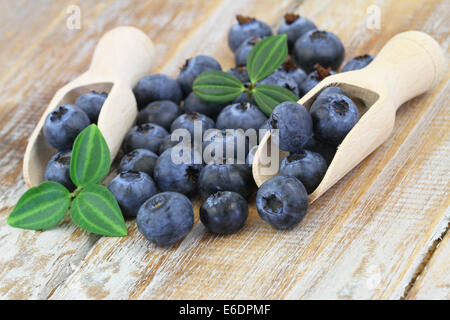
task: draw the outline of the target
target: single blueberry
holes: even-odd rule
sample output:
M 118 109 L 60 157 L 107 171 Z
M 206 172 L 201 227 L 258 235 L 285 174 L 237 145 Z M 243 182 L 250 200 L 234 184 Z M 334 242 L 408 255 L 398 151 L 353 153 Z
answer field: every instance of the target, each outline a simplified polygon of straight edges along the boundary
M 177 81 L 165 75 L 161 74 L 153 74 L 141 78 L 134 88 L 133 90 L 138 106 L 139 110 L 145 107 L 150 103 L 154 101 L 166 100 L 170 100 L 177 104 L 179 104 L 182 98 L 182 91 Z
M 76 187 L 73 183 L 70 177 L 70 164 L 72 151 L 63 151 L 59 152 L 52 156 L 47 165 L 45 170 L 44 179 L 47 181 L 53 181 L 61 184 L 65 187 L 70 191 L 74 191 Z
M 243 83 L 248 83 L 250 80 L 248 74 L 248 72 L 246 66 L 238 66 L 240 67 L 235 67 L 230 69 L 228 72 L 229 73 L 233 75 L 237 78 Z
M 295 43 L 293 51 L 293 56 L 297 65 L 307 72 L 312 72 L 315 65 L 319 64 L 326 68 L 330 67 L 330 69 L 337 70 L 342 63 L 345 53 L 344 46 L 337 36 L 330 32 L 317 30 L 310 30 L 301 36 Z
M 373 55 L 364 54 L 359 56 L 355 57 L 347 62 L 342 69 L 342 72 L 344 72 L 361 69 L 365 67 L 373 61 L 374 57 Z
M 196 193 L 198 189 L 199 174 L 203 166 L 200 155 L 193 149 L 188 149 L 191 152 L 190 159 L 183 159 L 183 149 L 179 150 L 179 155 L 175 154 L 177 148 L 169 148 L 161 154 L 156 163 L 154 171 L 154 178 L 159 188 L 163 191 L 172 191 L 182 193 L 186 195 L 192 195 Z M 198 157 L 201 163 L 195 163 Z
M 238 193 L 227 191 L 220 191 L 209 196 L 201 206 L 199 212 L 200 219 L 203 225 L 211 232 L 218 234 L 232 234 L 239 230 L 244 224 L 248 216 L 248 206 L 246 200 Z
M 318 153 L 325 159 L 328 166 L 329 166 L 332 161 L 337 150 L 335 145 L 330 144 L 320 141 L 313 136 L 306 144 L 304 148 L 313 152 Z
M 314 126 L 314 134 L 316 138 L 322 141 L 336 145 L 340 144 L 347 134 L 353 127 L 356 124 L 360 117 L 358 109 L 351 99 L 346 96 L 338 94 L 333 95 L 326 95 L 318 96 L 311 106 L 310 111 Z
M 326 69 L 319 65 L 316 65 L 315 68 L 316 70 L 308 74 L 304 81 L 299 85 L 299 91 L 300 97 L 304 95 L 317 85 L 317 84 L 327 76 L 335 74 L 335 72 L 330 69 L 331 68 Z
M 237 164 L 225 163 L 221 164 L 217 163 L 209 163 L 200 171 L 199 182 L 200 194 L 204 199 L 219 191 L 232 191 L 238 193 L 244 197 L 247 198 L 252 194 L 254 182 L 246 164 Z
M 143 109 L 138 113 L 137 124 L 152 123 L 159 125 L 163 127 L 167 130 L 170 130 L 171 123 L 182 113 L 180 108 L 177 104 L 170 100 L 163 100 L 159 101 L 155 101 L 149 104 Z
M 146 149 L 156 153 L 159 151 L 159 148 L 164 138 L 168 133 L 164 128 L 156 124 L 150 123 L 145 123 L 133 127 L 127 134 L 124 140 L 123 145 L 123 149 L 126 154 L 136 149 Z
M 246 66 L 248 56 L 250 52 L 253 48 L 262 38 L 260 37 L 251 37 L 243 41 L 243 42 L 236 51 L 235 54 L 235 64 L 237 67 L 241 67 Z
M 217 103 L 209 102 L 202 100 L 193 92 L 191 92 L 184 101 L 184 110 L 186 113 L 195 112 L 206 115 L 214 120 L 220 112 L 226 105 L 226 103 Z
M 256 198 L 256 205 L 259 216 L 265 221 L 274 227 L 281 230 L 290 229 L 297 225 L 303 219 L 306 214 L 308 205 L 308 199 L 306 190 L 302 183 L 295 177 L 279 176 L 275 176 L 262 184 L 257 193 Z
M 138 211 L 141 205 L 148 199 L 157 193 L 157 189 L 151 177 L 147 174 L 143 172 L 131 171 L 120 172 L 109 184 L 108 188 L 112 193 L 116 199 L 125 217 L 136 217 Z
M 61 151 L 69 150 L 72 149 L 72 145 L 79 133 L 91 123 L 87 114 L 77 106 L 72 104 L 68 104 L 59 107 L 47 115 L 44 124 L 44 135 L 48 143 L 53 147 Z
M 284 17 L 284 21 L 278 30 L 278 34 L 286 34 L 287 38 L 289 51 L 291 52 L 295 44 L 296 40 L 300 38 L 304 34 L 308 31 L 316 28 L 315 24 L 310 20 L 304 17 L 302 17 L 296 14 L 291 13 L 287 13 Z
M 295 94 L 295 95 L 299 96 L 299 90 L 297 82 L 291 77 L 283 70 L 277 69 L 277 70 L 267 77 L 257 83 L 257 85 L 274 85 L 282 87 L 289 90 Z
M 192 90 L 192 85 L 196 77 L 202 73 L 209 70 L 222 70 L 222 69 L 218 61 L 213 58 L 209 56 L 203 55 L 199 55 L 195 57 L 187 60 L 186 60 L 178 76 L 177 80 L 183 92 L 184 96 L 187 96 Z
M 194 223 L 194 216 L 192 204 L 188 198 L 182 194 L 174 192 L 164 192 L 155 195 L 146 201 L 139 210 L 136 221 L 138 229 L 143 236 L 148 240 L 160 246 L 168 246 L 173 244 L 185 237 L 192 228 Z
M 197 112 L 189 112 L 184 114 L 183 114 L 176 118 L 171 125 L 171 133 L 177 129 L 184 129 L 188 130 L 191 136 L 191 139 L 194 139 L 194 127 L 195 123 L 199 123 L 199 127 L 201 130 L 200 134 L 203 135 L 206 130 L 216 127 L 214 121 L 209 117 L 205 115 L 201 114 Z
M 220 113 L 217 119 L 216 126 L 219 129 L 236 129 L 240 128 L 245 131 L 249 129 L 253 129 L 258 130 L 267 120 L 267 118 L 263 112 L 255 105 L 251 103 L 247 102 L 242 102 L 240 103 L 232 104 L 224 108 Z
M 288 101 L 280 104 L 274 109 L 269 119 L 271 129 L 278 129 L 279 146 L 281 150 L 289 151 L 294 153 L 300 151 L 311 137 L 312 135 L 312 120 L 310 115 L 306 109 L 302 105 Z
M 283 159 L 280 166 L 279 175 L 290 176 L 295 177 L 302 182 L 308 194 L 312 193 L 315 190 L 322 180 L 327 170 L 327 164 L 324 158 L 318 153 L 306 150 L 303 150 L 298 153 L 291 154 Z
M 123 157 L 119 165 L 119 172 L 128 171 L 138 171 L 143 172 L 152 177 L 156 162 L 158 158 L 157 154 L 149 150 L 145 149 L 136 149 L 123 156 Z
M 75 103 L 81 109 L 87 114 L 89 118 L 92 123 L 97 123 L 99 114 L 102 107 L 106 99 L 108 94 L 106 92 L 100 93 L 96 92 L 95 90 L 90 93 L 84 94 L 78 97 Z
M 241 16 L 243 15 L 237 15 L 237 23 L 233 25 L 228 34 L 228 44 L 231 50 L 235 52 L 244 41 L 249 38 L 254 37 L 263 37 L 272 35 L 272 31 L 269 25 L 263 22 L 251 17 Z

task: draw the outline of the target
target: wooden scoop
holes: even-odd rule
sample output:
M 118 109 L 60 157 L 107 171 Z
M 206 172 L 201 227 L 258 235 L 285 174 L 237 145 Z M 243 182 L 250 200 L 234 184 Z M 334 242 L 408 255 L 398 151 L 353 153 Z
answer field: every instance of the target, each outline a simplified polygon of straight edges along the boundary
M 382 49 L 375 59 L 366 67 L 360 70 L 351 71 L 330 76 L 323 80 L 297 102 L 308 109 L 322 89 L 331 86 L 338 86 L 346 90 L 357 103 L 361 101 L 360 112 L 363 116 L 348 134 L 340 145 L 321 183 L 309 196 L 309 201 L 313 202 L 330 188 L 340 179 L 386 140 L 390 135 L 394 126 L 396 110 L 405 102 L 427 91 L 439 82 L 445 67 L 444 55 L 438 43 L 425 33 L 416 31 L 407 31 L 394 36 Z M 271 143 L 271 135 L 269 130 L 262 139 L 253 159 L 253 176 L 258 186 L 270 178 L 277 174 L 280 162 L 288 153 L 280 150 Z M 271 158 L 273 152 L 279 153 L 279 158 Z M 274 171 L 274 161 L 276 162 Z
M 103 134 L 111 152 L 111 160 L 115 157 L 119 150 L 124 136 L 134 123 L 137 113 L 137 105 L 132 89 L 140 78 L 150 73 L 153 67 L 154 55 L 154 47 L 152 42 L 145 33 L 133 27 L 120 26 L 104 34 L 97 45 L 89 69 L 84 73 L 57 91 L 33 132 L 29 140 L 24 156 L 23 173 L 25 182 L 30 187 L 40 184 L 44 179 L 45 168 L 49 160 L 57 151 L 46 142 L 43 132 L 43 127 L 46 116 L 60 105 L 69 104 L 74 104 L 78 96 L 95 90 L 99 92 L 107 92 L 108 96 L 100 112 L 97 125 Z

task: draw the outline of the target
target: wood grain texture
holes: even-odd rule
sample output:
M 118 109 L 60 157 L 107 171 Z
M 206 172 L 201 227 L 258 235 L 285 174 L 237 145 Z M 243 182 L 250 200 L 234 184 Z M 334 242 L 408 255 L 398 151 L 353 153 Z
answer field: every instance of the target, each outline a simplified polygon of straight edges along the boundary
M 394 131 L 391 138 L 315 203 L 311 207 L 307 216 L 297 228 L 288 232 L 277 232 L 260 220 L 252 202 L 248 222 L 239 233 L 229 236 L 214 236 L 207 233 L 201 223 L 196 223 L 194 229 L 182 242 L 171 248 L 159 248 L 150 244 L 137 232 L 134 221 L 128 222 L 129 236 L 125 238 L 100 238 L 81 231 L 68 221 L 49 231 L 37 232 L 14 229 L 6 225 L 6 218 L 14 204 L 25 189 L 21 174 L 21 163 L 27 138 L 55 91 L 87 68 L 96 42 L 103 32 L 117 25 L 128 24 L 142 28 L 156 44 L 157 56 L 156 71 L 175 76 L 186 58 L 202 53 L 214 55 L 226 70 L 233 65 L 233 56 L 227 47 L 226 36 L 236 13 L 252 14 L 276 27 L 285 11 L 295 10 L 313 20 L 321 28 L 333 31 L 342 39 L 346 48 L 346 60 L 361 53 L 375 53 L 396 33 L 410 29 L 426 31 L 442 45 L 448 62 L 449 4 L 446 0 L 422 1 L 291 1 L 129 1 L 76 2 L 82 9 L 82 30 L 68 30 L 65 26 L 66 6 L 58 1 L 38 1 L 39 11 L 22 10 L 25 1 L 12 2 L 4 0 L 0 3 L 24 18 L 31 12 L 40 12 L 18 28 L 16 17 L 2 10 L 0 44 L 12 43 L 0 53 L 0 96 L 2 103 L 0 116 L 0 298 L 87 298 L 147 299 L 152 298 L 233 298 L 281 298 L 292 299 L 327 298 L 350 299 L 421 297 L 448 299 L 448 281 L 440 275 L 448 261 L 448 250 L 438 249 L 428 262 L 429 250 L 448 226 L 450 151 L 449 109 L 447 104 L 450 99 L 449 72 L 435 89 L 409 102 L 399 109 Z M 366 9 L 374 3 L 381 9 L 381 30 L 366 29 Z M 430 263 L 416 281 L 417 273 Z M 443 243 L 448 248 L 448 233 Z M 199 204 L 196 200 L 196 221 Z

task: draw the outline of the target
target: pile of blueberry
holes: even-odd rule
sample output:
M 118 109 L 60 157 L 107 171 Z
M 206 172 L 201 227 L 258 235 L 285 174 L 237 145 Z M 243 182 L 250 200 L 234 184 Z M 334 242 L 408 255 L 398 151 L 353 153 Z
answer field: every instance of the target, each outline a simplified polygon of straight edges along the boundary
M 222 69 L 219 63 L 210 56 L 200 55 L 186 60 L 176 80 L 162 74 L 152 74 L 140 79 L 134 90 L 139 112 L 136 125 L 128 133 L 123 142 L 123 156 L 120 162 L 117 176 L 107 186 L 116 198 L 125 217 L 135 217 L 139 231 L 149 240 L 160 245 L 170 245 L 183 238 L 193 228 L 194 218 L 193 206 L 188 197 L 198 194 L 204 199 L 199 212 L 200 220 L 210 232 L 221 234 L 229 234 L 238 231 L 246 221 L 248 214 L 247 200 L 253 195 L 256 188 L 252 175 L 251 166 L 254 148 L 247 142 L 243 148 L 247 161 L 241 164 L 222 158 L 214 158 L 210 161 L 174 163 L 171 156 L 175 146 L 182 142 L 172 140 L 171 132 L 182 128 L 194 135 L 194 123 L 200 124 L 203 134 L 202 150 L 209 148 L 211 143 L 218 144 L 225 150 L 227 145 L 238 140 L 242 134 L 236 130 L 231 136 L 224 133 L 228 129 L 278 129 L 279 148 L 290 153 L 282 162 L 278 175 L 264 183 L 256 193 L 256 207 L 262 219 L 278 229 L 289 229 L 299 223 L 306 213 L 308 203 L 307 197 L 320 183 L 335 153 L 337 147 L 359 119 L 358 109 L 346 91 L 339 87 L 328 87 L 319 94 L 309 111 L 296 102 L 283 102 L 275 108 L 268 119 L 251 98 L 245 93 L 227 105 L 202 101 L 192 90 L 193 80 L 204 71 Z M 337 72 L 344 58 L 344 48 L 338 37 L 330 32 L 318 30 L 312 21 L 294 14 L 285 14 L 285 20 L 277 32 L 287 34 L 290 55 L 285 64 L 259 83 L 281 85 L 301 97 L 326 76 Z M 47 116 L 44 127 L 44 134 L 49 144 L 60 151 L 49 160 L 45 175 L 46 180 L 58 181 L 72 191 L 75 187 L 70 180 L 69 168 L 72 145 L 77 135 L 87 126 L 96 121 L 107 94 L 94 92 L 79 96 L 75 103 L 61 106 Z M 272 29 L 265 23 L 253 18 L 238 16 L 228 35 L 229 46 L 235 54 L 236 67 L 228 71 L 245 83 L 249 81 L 245 64 L 252 47 L 263 38 L 272 35 Z M 372 61 L 373 56 L 363 55 L 350 60 L 341 71 L 360 69 Z M 199 151 L 191 142 L 187 143 L 193 160 Z

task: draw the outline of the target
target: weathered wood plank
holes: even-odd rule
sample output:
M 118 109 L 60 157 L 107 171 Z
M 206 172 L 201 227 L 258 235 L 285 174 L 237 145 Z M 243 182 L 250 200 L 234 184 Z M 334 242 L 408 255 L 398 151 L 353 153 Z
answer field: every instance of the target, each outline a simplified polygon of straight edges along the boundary
M 426 265 L 424 270 L 417 280 L 406 298 L 409 299 L 432 300 L 450 300 L 450 237 L 447 230 L 446 236 L 440 242 L 437 238 L 439 242 L 436 251 L 432 254 L 431 258 Z M 447 220 L 450 224 L 450 211 L 447 211 Z
M 57 289 L 51 298 L 178 298 L 338 298 L 342 299 L 401 298 L 433 242 L 446 223 L 445 212 L 448 207 L 448 181 L 450 140 L 448 126 L 449 73 L 446 78 L 434 91 L 413 100 L 399 110 L 395 129 L 391 138 L 373 154 L 312 206 L 307 216 L 300 226 L 289 232 L 276 232 L 259 219 L 253 205 L 246 226 L 236 235 L 222 237 L 209 235 L 201 224 L 197 224 L 185 240 L 173 248 L 158 248 L 145 241 L 132 224 L 129 237 L 122 239 L 102 238 L 82 262 L 79 269 L 70 276 L 65 284 Z M 448 5 L 443 1 L 431 1 L 425 9 L 419 1 L 399 2 L 376 2 L 382 13 L 382 27 L 380 31 L 366 29 L 366 8 L 373 3 L 368 1 L 348 2 L 322 1 L 305 1 L 298 12 L 313 19 L 319 26 L 335 32 L 342 38 L 347 49 L 347 58 L 366 52 L 376 53 L 392 35 L 408 29 L 424 30 L 436 38 L 448 51 L 447 20 L 442 14 Z M 217 17 L 211 17 L 190 41 L 191 45 L 173 56 L 176 61 L 187 53 L 209 53 L 231 64 L 231 57 L 224 40 L 227 33 L 212 22 Z M 273 6 L 270 11 L 259 1 L 255 15 L 272 23 L 276 17 Z M 175 66 L 171 63 L 162 70 L 174 74 Z M 342 17 L 336 19 L 336 12 L 342 13 Z
M 39 5 L 33 4 L 26 0 L 11 1 L 5 0 L 0 0 L 0 10 L 2 18 L 0 22 L 0 43 L 2 43 L 2 49 L 0 53 L 0 79 L 6 76 L 7 74 L 12 72 L 11 67 L 20 61 L 24 60 L 39 42 L 66 16 L 64 8 L 66 8 L 68 4 L 61 1 L 39 0 Z
M 24 35 L 22 43 L 14 44 L 24 52 L 0 77 L 2 107 L 0 113 L 0 250 L 0 298 L 45 298 L 72 272 L 73 268 L 90 249 L 98 237 L 82 232 L 71 223 L 65 223 L 61 226 L 49 231 L 43 232 L 26 231 L 12 228 L 6 225 L 6 218 L 15 202 L 26 189 L 21 176 L 22 159 L 27 139 L 45 107 L 58 87 L 71 80 L 87 68 L 95 45 L 102 34 L 116 25 L 127 24 L 138 26 L 148 33 L 158 44 L 158 64 L 164 63 L 186 35 L 217 7 L 218 2 L 210 1 L 204 3 L 192 2 L 179 2 L 175 4 L 164 1 L 159 2 L 111 1 L 97 3 L 89 1 L 80 2 L 82 17 L 82 30 L 68 30 L 65 26 L 65 19 L 60 19 L 53 23 L 53 28 L 47 30 L 49 16 L 44 14 L 27 28 L 28 40 Z M 65 6 L 55 11 L 65 17 Z M 9 25 L 16 26 L 21 23 L 10 20 Z M 3 59 L 8 60 L 14 54 L 9 52 Z M 180 25 L 171 22 L 180 19 Z

